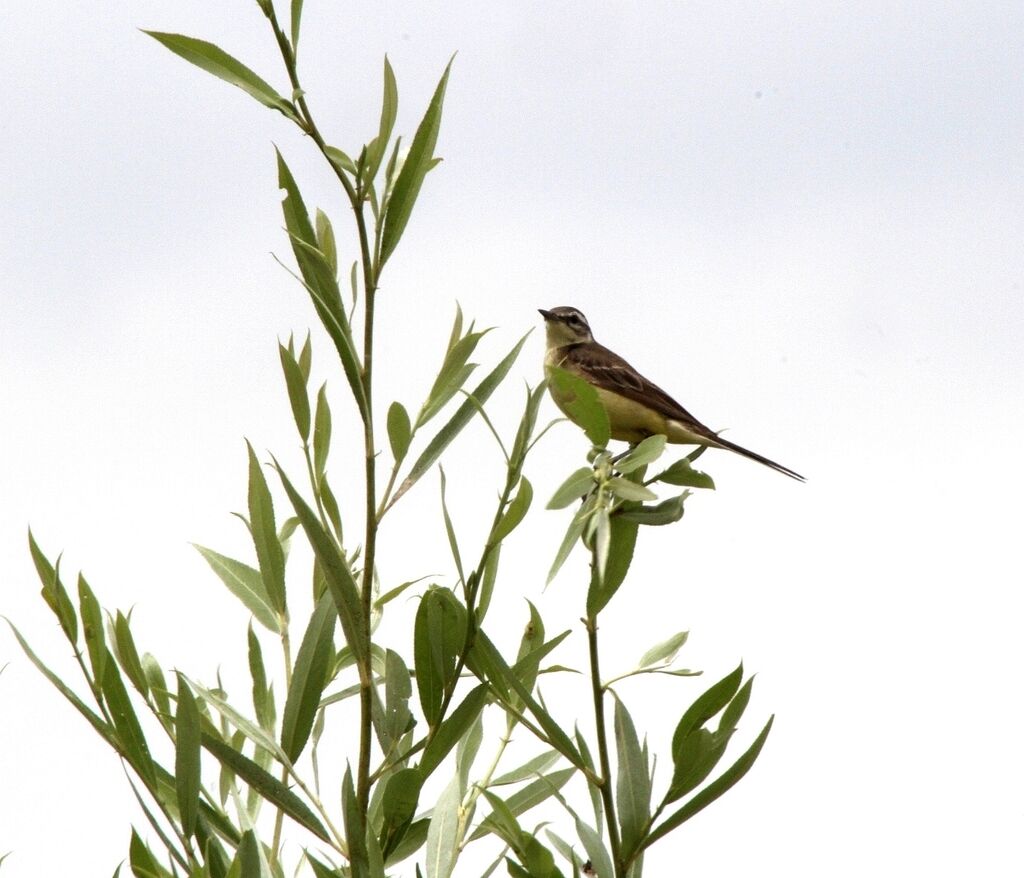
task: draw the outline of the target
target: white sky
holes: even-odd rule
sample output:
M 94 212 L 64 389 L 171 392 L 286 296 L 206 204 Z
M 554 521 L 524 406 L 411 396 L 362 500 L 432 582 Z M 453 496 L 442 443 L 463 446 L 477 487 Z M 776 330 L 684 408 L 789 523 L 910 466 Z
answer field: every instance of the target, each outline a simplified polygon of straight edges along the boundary
M 492 332 L 480 354 L 495 359 L 551 305 L 574 304 L 587 313 L 599 339 L 627 356 L 710 426 L 810 477 L 802 486 L 737 457 L 711 451 L 702 461 L 720 490 L 692 498 L 683 524 L 644 532 L 631 578 L 604 621 L 608 675 L 675 630 L 692 629 L 681 663 L 706 670 L 705 680 L 624 685 L 620 690 L 667 766 L 666 737 L 685 704 L 742 658 L 759 679 L 738 742 L 743 748 L 772 711 L 777 723 L 759 762 L 743 783 L 651 853 L 650 873 L 823 875 L 1017 875 L 1021 864 L 1020 529 L 1024 263 L 1024 10 L 1019 3 L 553 4 L 351 4 L 308 3 L 302 49 L 308 98 L 328 137 L 352 152 L 376 127 L 382 54 L 388 52 L 400 81 L 399 130 L 411 134 L 448 56 L 457 49 L 439 148 L 446 161 L 432 174 L 381 292 L 380 415 L 393 397 L 417 407 L 445 340 L 455 301 Z M 241 557 L 250 550 L 232 511 L 245 507 L 244 436 L 300 474 L 275 343 L 316 320 L 300 291 L 269 255 L 285 255 L 271 142 L 283 149 L 310 202 L 328 209 L 351 259 L 346 211 L 311 149 L 282 118 L 171 55 L 135 28 L 178 31 L 218 42 L 284 89 L 271 38 L 254 2 L 119 2 L 111 9 L 49 1 L 5 7 L 0 28 L 0 78 L 5 84 L 0 211 L 0 612 L 14 619 L 47 660 L 71 674 L 63 641 L 40 599 L 24 536 L 30 522 L 47 553 L 65 550 L 66 582 L 81 566 L 106 607 L 133 608 L 137 641 L 163 663 L 212 683 L 217 667 L 243 704 L 245 615 L 187 544 L 193 540 Z M 5 875 L 112 874 L 139 817 L 115 759 L 3 634 L 0 638 L 0 845 Z M 580 435 L 563 425 L 540 447 L 528 473 L 538 492 L 537 510 L 508 544 L 500 604 L 510 649 L 525 618 L 523 595 L 540 606 L 551 633 L 574 628 L 561 660 L 583 666 L 581 558 L 544 594 L 540 588 L 566 519 L 539 507 L 586 451 Z M 386 585 L 431 572 L 451 581 L 433 476 L 412 493 L 383 536 L 381 574 Z M 447 457 L 451 504 L 469 547 L 488 521 L 499 474 L 493 448 L 476 428 Z M 360 440 L 327 344 L 316 335 L 317 374 L 335 391 L 335 475 L 346 498 L 341 468 Z M 539 380 L 540 332 L 534 333 L 508 387 L 488 408 L 507 431 L 516 421 L 521 382 Z M 567 685 L 549 685 L 564 720 L 586 712 Z

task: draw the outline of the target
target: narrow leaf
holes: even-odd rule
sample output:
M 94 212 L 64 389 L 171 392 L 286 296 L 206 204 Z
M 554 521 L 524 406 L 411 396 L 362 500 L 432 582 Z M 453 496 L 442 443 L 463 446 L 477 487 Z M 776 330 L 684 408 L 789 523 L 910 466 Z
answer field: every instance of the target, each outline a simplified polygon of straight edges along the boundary
M 438 459 L 447 447 L 469 422 L 479 407 L 484 404 L 505 377 L 521 350 L 526 339 L 524 335 L 504 359 L 496 366 L 472 392 L 472 399 L 465 400 L 416 461 L 406 478 L 390 502 L 390 506 L 426 473 Z
M 458 824 L 458 814 L 462 796 L 458 777 L 456 773 L 452 778 L 434 807 L 427 834 L 426 867 L 427 878 L 449 878 L 455 862 Z
M 285 564 L 283 551 L 278 537 L 272 499 L 262 470 L 251 444 L 247 441 L 249 468 L 248 501 L 250 527 L 265 592 L 269 602 L 279 616 L 283 616 L 287 613 L 285 589 Z
M 383 266 L 392 254 L 406 227 L 424 179 L 430 167 L 439 131 L 444 97 L 451 66 L 450 61 L 445 70 L 415 135 L 407 157 L 395 181 L 385 216 L 379 258 L 379 266 Z
M 322 478 L 326 470 L 326 464 L 330 449 L 332 432 L 332 419 L 326 391 L 326 383 L 324 383 L 318 392 L 314 420 L 313 436 L 314 454 L 314 465 L 318 478 Z
M 592 617 L 596 616 L 609 602 L 623 582 L 630 566 L 635 548 L 638 526 L 634 523 L 623 520 L 619 515 L 611 518 L 608 559 L 602 578 L 596 569 L 592 571 L 591 583 L 587 597 L 587 613 Z
M 637 664 L 637 668 L 647 668 L 657 664 L 669 664 L 675 657 L 688 638 L 689 631 L 682 631 L 655 645 L 645 652 Z
M 389 408 L 387 415 L 387 427 L 390 445 L 395 461 L 399 462 L 403 460 L 408 450 L 411 439 L 411 423 L 407 410 L 400 402 L 394 401 Z
M 203 747 L 269 802 L 277 807 L 301 825 L 326 842 L 331 841 L 326 829 L 305 802 L 280 781 L 257 764 L 222 741 L 204 732 L 201 739 Z
M 582 467 L 570 475 L 555 492 L 545 508 L 552 510 L 565 508 L 588 493 L 594 486 L 594 473 L 590 467 Z
M 327 678 L 327 672 L 334 655 L 333 634 L 337 617 L 337 612 L 332 596 L 326 593 L 318 603 L 312 615 L 300 646 L 290 684 L 282 720 L 281 746 L 291 761 L 295 762 L 307 743 Z
M 293 52 L 297 52 L 297 48 L 299 39 L 303 4 L 303 0 L 291 0 L 291 43 Z
M 710 489 L 716 488 L 712 478 L 704 473 L 693 469 L 690 458 L 684 457 L 654 477 L 651 481 L 658 481 L 673 485 L 680 486 Z
M 116 664 L 109 660 L 104 663 L 105 670 L 102 685 L 102 691 L 126 758 L 151 791 L 156 789 L 156 775 L 152 759 L 145 736 L 122 680 Z
M 311 424 L 309 402 L 305 380 L 298 363 L 291 352 L 284 346 L 279 344 L 279 351 L 280 359 L 285 378 L 287 390 L 295 424 L 303 443 L 308 442 Z
M 200 718 L 194 697 L 183 677 L 179 675 L 177 707 L 175 722 L 175 778 L 177 802 L 183 831 L 188 835 L 194 835 L 198 815 L 201 775 L 200 752 L 201 746 Z
M 524 475 L 520 481 L 518 492 L 511 502 L 491 537 L 489 542 L 493 545 L 502 541 L 519 525 L 525 516 L 532 502 L 533 494 L 532 486 Z
M 226 586 L 246 607 L 263 626 L 276 633 L 280 633 L 280 625 L 259 571 L 243 563 L 227 557 L 197 544 L 193 544 Z
M 644 839 L 642 848 L 648 847 L 703 809 L 730 789 L 748 772 L 758 757 L 773 724 L 774 715 L 769 720 L 751 746 L 718 778 L 691 798 L 677 811 L 671 815 Z
M 634 507 L 618 510 L 615 514 L 625 521 L 646 526 L 662 526 L 673 523 L 681 519 L 684 513 L 684 501 L 690 495 L 688 490 L 679 495 L 665 500 L 655 505 Z
M 649 464 L 660 457 L 664 450 L 666 442 L 666 437 L 660 433 L 648 437 L 635 446 L 621 458 L 615 462 L 614 468 L 620 473 L 625 475 L 641 467 Z
M 361 598 L 348 563 L 334 541 L 321 525 L 317 516 L 295 489 L 279 465 L 275 463 L 283 485 L 313 548 L 318 563 L 325 576 L 336 607 L 346 641 L 359 662 L 364 660 L 368 653 L 368 646 L 364 641 Z
M 651 792 L 647 761 L 642 752 L 633 722 L 623 702 L 615 698 L 614 724 L 618 761 L 616 788 L 616 801 L 620 826 L 620 835 L 623 856 L 628 859 L 641 840 L 650 812 L 650 800 Z
M 240 88 L 265 106 L 279 111 L 294 121 L 299 121 L 293 106 L 252 70 L 212 43 L 177 34 L 143 31 L 184 59 L 229 83 Z
M 429 739 L 418 767 L 425 779 L 435 770 L 445 757 L 475 722 L 488 700 L 488 684 L 482 683 L 467 694 L 461 703 L 447 717 Z
M 83 633 L 93 672 L 93 679 L 98 682 L 102 680 L 104 672 L 103 665 L 107 657 L 108 653 L 104 638 L 102 613 L 98 600 L 82 574 L 78 580 L 79 602 Z

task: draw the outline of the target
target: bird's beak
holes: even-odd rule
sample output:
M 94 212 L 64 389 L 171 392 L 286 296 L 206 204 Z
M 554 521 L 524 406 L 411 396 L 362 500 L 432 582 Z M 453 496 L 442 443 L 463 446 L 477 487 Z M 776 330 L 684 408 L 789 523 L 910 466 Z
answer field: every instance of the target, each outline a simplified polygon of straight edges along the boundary
M 546 320 L 550 320 L 552 315 L 551 316 L 551 312 L 543 309 L 538 309 L 538 311 L 542 316 Z

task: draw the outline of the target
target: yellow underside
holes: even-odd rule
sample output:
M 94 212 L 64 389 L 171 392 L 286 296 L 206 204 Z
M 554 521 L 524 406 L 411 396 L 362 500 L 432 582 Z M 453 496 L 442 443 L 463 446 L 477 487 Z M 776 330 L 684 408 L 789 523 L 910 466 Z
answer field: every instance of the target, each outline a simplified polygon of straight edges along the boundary
M 708 445 L 708 439 L 687 429 L 681 424 L 633 400 L 600 388 L 595 388 L 609 418 L 611 439 L 635 443 L 653 435 L 665 435 L 669 443 Z M 572 418 L 565 406 L 573 400 L 572 394 L 557 393 L 553 386 L 548 386 L 552 399 L 567 417 Z

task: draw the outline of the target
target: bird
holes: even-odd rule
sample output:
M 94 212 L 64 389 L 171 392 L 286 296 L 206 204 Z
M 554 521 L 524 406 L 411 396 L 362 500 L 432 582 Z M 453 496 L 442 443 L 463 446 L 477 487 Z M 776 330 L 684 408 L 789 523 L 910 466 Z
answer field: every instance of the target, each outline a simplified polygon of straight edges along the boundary
M 545 371 L 549 377 L 553 369 L 560 368 L 582 379 L 595 389 L 609 419 L 610 437 L 633 445 L 653 435 L 663 434 L 669 443 L 698 445 L 729 450 L 801 482 L 806 479 L 794 470 L 723 438 L 695 418 L 680 404 L 621 357 L 595 340 L 587 319 L 581 311 L 574 307 L 560 306 L 549 310 L 538 309 L 545 321 L 546 337 Z M 567 407 L 573 400 L 572 392 L 559 389 L 552 381 L 548 388 L 556 405 L 572 420 L 573 416 Z

